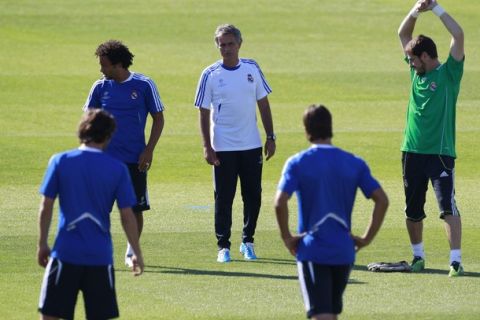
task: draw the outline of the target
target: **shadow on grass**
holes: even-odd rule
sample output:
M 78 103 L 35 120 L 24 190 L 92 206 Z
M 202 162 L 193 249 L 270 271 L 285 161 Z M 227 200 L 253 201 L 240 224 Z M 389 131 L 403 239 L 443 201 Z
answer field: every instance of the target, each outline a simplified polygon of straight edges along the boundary
M 435 274 L 448 275 L 449 271 L 450 270 L 442 269 L 434 269 L 428 268 L 424 270 L 419 274 Z M 478 272 L 465 272 L 463 277 L 480 277 L 480 273 Z
M 442 269 L 438 269 L 428 268 L 420 272 L 416 273 L 412 273 L 413 274 L 424 275 L 428 274 L 435 275 L 448 275 L 449 271 L 450 270 Z M 353 270 L 358 271 L 363 271 L 372 272 L 368 270 L 367 266 L 363 265 L 354 265 Z M 465 272 L 464 276 L 462 277 L 480 277 L 480 273 L 478 272 Z M 409 273 L 411 272 L 402 272 L 405 273 Z M 381 272 L 384 273 L 389 273 L 387 272 Z M 399 273 L 397 272 L 392 272 L 395 273 Z
M 233 272 L 214 270 L 204 270 L 185 268 L 175 267 L 161 266 L 151 265 L 147 265 L 144 273 L 162 273 L 169 274 L 210 276 L 239 277 L 262 278 L 272 279 L 287 280 L 298 280 L 297 276 L 282 275 L 266 274 L 246 272 Z M 350 284 L 365 284 L 365 282 L 350 278 L 348 282 Z M 116 272 L 132 272 L 127 269 L 122 269 L 120 270 L 116 270 Z
M 292 259 L 287 259 L 267 258 L 257 258 L 259 259 L 253 261 L 241 260 L 233 260 L 236 262 L 254 263 L 265 264 L 273 264 L 288 265 L 292 265 L 296 266 L 296 261 L 292 256 Z
M 354 265 L 352 269 L 352 271 L 368 271 L 368 270 L 367 266 L 363 265 Z
M 165 273 L 170 274 L 189 275 L 214 276 L 237 277 L 241 277 L 264 278 L 270 279 L 291 280 L 297 280 L 297 276 L 266 274 L 246 272 L 233 272 L 214 270 L 204 270 L 184 268 L 175 267 L 161 266 L 148 265 L 146 268 L 145 273 Z

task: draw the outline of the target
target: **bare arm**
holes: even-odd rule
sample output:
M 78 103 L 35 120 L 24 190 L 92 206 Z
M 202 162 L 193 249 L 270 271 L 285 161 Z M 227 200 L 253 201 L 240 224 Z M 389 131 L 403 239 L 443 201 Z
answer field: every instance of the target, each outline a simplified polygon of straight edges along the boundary
M 440 19 L 448 31 L 452 36 L 450 48 L 450 53 L 455 60 L 459 61 L 463 60 L 464 56 L 464 33 L 462 29 L 458 23 L 448 14 L 448 13 L 444 12 L 440 15 Z M 437 10 L 441 8 L 441 11 L 444 11 L 438 4 L 436 0 L 432 0 L 428 8 L 429 9 L 434 11 L 437 6 Z
M 273 123 L 271 111 L 269 103 L 268 96 L 265 97 L 257 101 L 258 106 L 261 117 L 262 122 L 267 136 L 274 134 Z M 275 154 L 276 146 L 275 141 L 267 138 L 264 149 L 264 153 L 266 157 L 266 160 L 268 160 Z
M 427 5 L 423 3 L 427 0 L 421 0 L 416 2 L 413 8 L 409 12 L 403 20 L 400 25 L 398 31 L 398 35 L 400 39 L 402 49 L 405 54 L 407 44 L 409 43 L 412 38 L 413 32 L 416 22 L 416 15 L 418 18 L 418 14 L 423 11 L 423 9 Z
M 277 221 L 280 231 L 280 235 L 286 247 L 293 256 L 296 255 L 298 243 L 302 236 L 300 235 L 292 235 L 289 229 L 289 218 L 288 201 L 290 197 L 287 193 L 281 191 L 277 191 L 274 205 L 275 207 Z
M 134 275 L 137 276 L 142 274 L 144 269 L 144 264 L 142 252 L 140 247 L 139 240 L 138 229 L 136 219 L 132 210 L 130 207 L 119 209 L 120 213 L 122 226 L 127 237 L 128 241 L 132 248 L 135 255 L 131 257 L 134 265 L 133 268 Z
M 37 250 L 37 261 L 40 266 L 46 267 L 50 254 L 50 248 L 48 245 L 48 238 L 49 230 L 51 223 L 53 213 L 54 199 L 47 197 L 43 196 L 40 204 L 38 225 L 39 227 L 39 236 Z
M 378 188 L 372 193 L 371 198 L 374 202 L 374 206 L 370 222 L 366 229 L 364 233 L 361 237 L 357 236 L 352 236 L 354 240 L 357 251 L 366 246 L 370 244 L 378 232 L 383 222 L 389 203 L 388 197 L 385 193 L 382 188 Z
M 216 154 L 211 145 L 210 134 L 210 110 L 200 107 L 199 110 L 200 114 L 199 119 L 200 117 L 200 128 L 202 136 L 204 152 L 204 157 L 208 164 L 218 166 L 220 163 L 216 155 Z
M 145 149 L 140 156 L 139 159 L 138 167 L 140 171 L 145 171 L 149 169 L 152 163 L 153 159 L 153 153 L 156 146 L 161 136 L 164 126 L 164 117 L 163 112 L 159 112 L 152 115 L 152 125 L 148 142 Z

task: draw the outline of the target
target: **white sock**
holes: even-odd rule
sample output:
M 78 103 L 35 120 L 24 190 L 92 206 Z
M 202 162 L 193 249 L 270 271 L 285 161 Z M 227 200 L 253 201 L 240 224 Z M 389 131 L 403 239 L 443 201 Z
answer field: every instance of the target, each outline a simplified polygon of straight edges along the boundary
M 134 252 L 130 244 L 127 241 L 127 248 L 125 256 L 126 254 L 126 256 L 130 256 L 134 255 Z
M 414 257 L 415 256 L 420 257 L 424 259 L 425 258 L 424 247 L 423 242 L 419 242 L 421 243 L 411 245 Z
M 455 261 L 461 263 L 461 249 L 455 249 L 450 251 L 450 264 Z

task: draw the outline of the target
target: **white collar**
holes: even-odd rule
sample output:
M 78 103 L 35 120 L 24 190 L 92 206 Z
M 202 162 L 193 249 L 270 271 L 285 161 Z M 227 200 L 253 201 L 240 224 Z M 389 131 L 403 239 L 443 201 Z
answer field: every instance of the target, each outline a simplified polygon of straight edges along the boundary
M 313 144 L 312 143 L 311 148 L 317 148 L 328 149 L 332 149 L 336 148 L 336 147 L 330 144 Z
M 125 83 L 129 81 L 133 78 L 134 72 L 130 72 L 130 73 L 129 77 L 125 80 L 119 83 Z
M 97 152 L 101 153 L 103 151 L 97 148 L 90 147 L 83 144 L 79 146 L 78 149 L 84 151 Z

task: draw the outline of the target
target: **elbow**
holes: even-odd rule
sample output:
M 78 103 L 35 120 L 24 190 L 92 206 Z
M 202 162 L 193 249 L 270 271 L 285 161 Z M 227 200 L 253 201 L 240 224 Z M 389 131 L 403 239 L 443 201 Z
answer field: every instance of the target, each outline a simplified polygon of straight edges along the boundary
M 379 204 L 383 207 L 385 208 L 385 210 L 389 207 L 390 201 L 389 203 L 389 199 L 386 193 L 384 192 L 382 192 L 382 195 L 379 200 Z
M 385 211 L 387 210 L 390 204 L 389 200 L 387 196 L 385 196 L 385 198 L 383 200 L 382 204 L 385 209 Z
M 397 30 L 397 34 L 400 39 L 402 40 L 406 38 L 408 38 L 408 31 L 407 33 L 405 29 L 402 24 Z
M 378 188 L 372 195 L 372 199 L 375 203 L 375 205 L 382 208 L 386 211 L 389 205 L 389 200 L 387 194 L 382 190 L 384 189 Z
M 278 198 L 274 201 L 274 209 L 277 216 L 281 216 L 283 213 L 288 212 L 288 208 L 287 203 L 284 199 Z
M 453 39 L 452 40 L 456 42 L 463 43 L 464 41 L 464 32 L 461 26 L 459 25 L 455 25 L 457 26 L 452 27 L 450 31 L 451 34 Z
M 280 203 L 276 200 L 274 202 L 274 209 L 276 213 L 278 213 L 281 207 Z
M 460 42 L 464 43 L 464 33 L 462 28 L 458 28 L 460 29 L 456 32 L 455 36 L 454 36 L 457 41 L 462 41 Z

